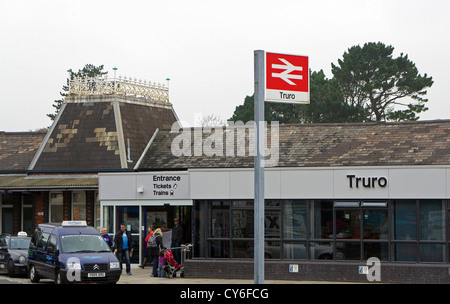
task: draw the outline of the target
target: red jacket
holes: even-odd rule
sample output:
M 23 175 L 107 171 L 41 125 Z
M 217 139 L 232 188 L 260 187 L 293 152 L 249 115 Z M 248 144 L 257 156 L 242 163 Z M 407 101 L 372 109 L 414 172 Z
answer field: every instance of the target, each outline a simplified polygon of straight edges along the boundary
M 149 248 L 148 244 L 148 240 L 151 235 L 153 235 L 154 232 L 150 233 L 149 233 L 145 239 L 146 247 L 147 248 Z

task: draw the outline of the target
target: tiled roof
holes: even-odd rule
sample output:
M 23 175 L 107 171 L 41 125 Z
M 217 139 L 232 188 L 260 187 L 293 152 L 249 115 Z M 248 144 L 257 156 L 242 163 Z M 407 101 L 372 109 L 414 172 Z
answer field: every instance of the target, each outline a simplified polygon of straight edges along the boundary
M 177 120 L 172 108 L 162 108 L 148 105 L 129 102 L 126 97 L 118 98 L 102 96 L 80 100 L 69 100 L 58 117 L 47 140 L 43 142 L 42 151 L 38 153 L 30 169 L 55 171 L 62 170 L 92 170 L 133 168 L 136 162 L 156 129 L 162 127 L 169 127 Z M 131 162 L 127 162 L 127 138 L 130 138 Z M 113 106 L 116 101 L 118 106 Z
M 27 170 L 29 165 L 41 143 L 46 133 L 36 132 L 0 132 L 0 171 L 22 171 Z
M 363 123 L 341 124 L 296 124 L 279 126 L 279 155 L 278 162 L 274 167 L 323 167 L 346 166 L 387 166 L 410 165 L 450 165 L 450 120 L 437 120 L 431 121 L 392 123 Z M 180 134 L 169 130 L 159 130 L 147 152 L 142 158 L 139 169 L 146 170 L 199 168 L 246 168 L 253 167 L 254 160 L 253 153 L 248 155 L 248 148 L 245 156 L 237 156 L 236 149 L 238 145 L 236 135 L 232 141 L 234 145 L 234 156 L 227 156 L 227 135 L 235 129 L 223 130 L 223 156 L 208 156 L 201 150 L 205 140 L 213 134 L 204 132 L 202 142 L 194 148 L 195 140 L 195 134 L 203 134 L 201 129 L 188 128 L 184 130 L 190 138 L 190 156 L 175 156 L 172 152 L 172 143 L 177 142 L 176 152 L 181 149 Z M 248 135 L 244 144 L 249 145 Z M 270 137 L 267 144 L 271 147 Z M 253 144 L 249 148 L 253 152 Z
M 24 190 L 47 189 L 56 189 L 60 188 L 64 189 L 71 188 L 71 189 L 78 188 L 86 189 L 87 188 L 98 188 L 98 176 L 53 176 L 55 177 L 49 176 L 33 176 L 9 174 L 10 175 L 0 175 L 0 189 L 17 190 Z

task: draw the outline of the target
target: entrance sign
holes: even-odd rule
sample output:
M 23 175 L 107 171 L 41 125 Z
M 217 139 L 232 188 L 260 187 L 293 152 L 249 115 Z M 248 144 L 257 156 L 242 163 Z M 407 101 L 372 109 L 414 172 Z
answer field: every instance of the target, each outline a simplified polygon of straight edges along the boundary
M 309 59 L 307 56 L 284 54 L 265 52 L 265 101 L 288 103 L 301 103 L 308 104 L 310 99 L 309 88 Z

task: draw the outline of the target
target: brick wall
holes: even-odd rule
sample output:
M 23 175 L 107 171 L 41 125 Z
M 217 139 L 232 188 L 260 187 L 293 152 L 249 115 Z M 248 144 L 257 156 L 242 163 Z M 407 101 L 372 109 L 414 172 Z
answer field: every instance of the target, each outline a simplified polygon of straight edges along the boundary
M 359 282 L 364 283 L 368 282 L 366 275 L 362 275 L 358 273 L 359 266 L 365 266 L 365 263 L 335 262 L 303 262 L 265 261 L 265 279 L 276 280 L 321 281 Z M 382 264 L 380 273 L 381 275 L 381 283 L 450 283 L 450 278 L 449 271 L 450 265 L 442 264 L 429 265 L 421 264 Z M 253 279 L 253 261 L 225 260 L 189 260 L 184 263 L 185 268 L 184 275 L 188 278 Z M 299 269 L 299 273 L 289 273 L 289 264 L 297 264 Z
M 86 191 L 86 220 L 88 225 L 96 227 L 95 226 L 95 215 L 94 211 L 95 205 L 95 191 Z
M 72 192 L 70 191 L 63 191 L 63 220 L 72 220 Z
M 45 192 L 43 191 L 34 195 L 33 206 L 33 211 L 34 227 L 37 227 L 38 224 L 45 223 L 49 222 L 49 192 Z

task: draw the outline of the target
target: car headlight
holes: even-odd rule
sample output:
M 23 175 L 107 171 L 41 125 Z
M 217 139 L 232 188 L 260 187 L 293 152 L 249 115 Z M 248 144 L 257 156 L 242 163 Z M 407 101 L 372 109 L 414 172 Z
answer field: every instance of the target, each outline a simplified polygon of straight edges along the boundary
M 25 264 L 26 262 L 26 258 L 24 256 L 20 256 L 19 259 L 19 263 L 21 264 Z
M 68 269 L 81 269 L 81 263 L 77 262 L 79 263 L 75 262 L 71 262 L 73 263 L 68 263 L 67 266 Z
M 110 269 L 115 269 L 120 268 L 120 263 L 118 262 L 110 262 Z
M 0 254 L 0 260 L 2 260 L 6 257 L 5 256 L 4 254 Z

